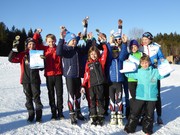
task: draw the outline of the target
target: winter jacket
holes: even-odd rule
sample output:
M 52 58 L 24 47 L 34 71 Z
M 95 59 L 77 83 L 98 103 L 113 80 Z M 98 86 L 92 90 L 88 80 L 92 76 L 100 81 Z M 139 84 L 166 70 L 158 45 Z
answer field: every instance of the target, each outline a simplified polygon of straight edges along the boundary
M 126 44 L 122 44 L 121 47 L 121 51 L 119 52 L 119 56 L 117 58 L 113 58 L 112 55 L 112 50 L 110 44 L 107 44 L 108 50 L 109 55 L 108 53 L 108 55 L 106 67 L 106 70 L 108 70 L 108 75 L 107 75 L 109 83 L 110 82 L 123 82 L 124 80 L 124 74 L 119 71 L 120 70 L 123 68 L 123 62 L 126 58 L 128 54 L 127 50 L 127 46 Z
M 74 46 L 76 47 L 68 46 L 69 45 L 65 44 L 64 39 L 60 39 L 57 47 L 57 51 L 56 54 L 62 57 L 63 61 L 63 74 L 65 77 L 72 78 L 77 78 L 82 77 L 82 74 L 83 70 L 81 70 L 85 67 L 82 65 L 84 65 L 82 60 L 83 60 L 82 58 L 85 50 L 85 52 L 87 52 L 87 48 L 86 47 L 80 48 L 82 47 Z
M 26 51 L 19 53 L 11 51 L 8 57 L 8 60 L 13 63 L 20 63 L 21 71 L 20 82 L 21 84 L 26 83 L 36 83 L 40 84 L 41 82 L 39 73 L 39 69 L 30 69 L 29 62 L 29 51 Z
M 88 88 L 90 88 L 92 83 L 92 86 L 103 84 L 105 79 L 104 74 L 105 66 L 107 55 L 107 48 L 106 44 L 104 44 L 102 46 L 103 48 L 103 52 L 100 58 L 99 59 L 94 61 L 94 60 L 87 61 L 85 69 L 84 77 L 82 85 L 84 87 L 88 86 Z M 96 72 L 97 71 L 99 72 Z
M 157 101 L 158 91 L 157 85 L 157 81 L 165 77 L 168 77 L 166 76 L 161 76 L 158 71 L 158 69 L 156 69 L 151 66 L 149 68 L 145 69 L 142 68 L 138 69 L 136 73 L 125 73 L 126 76 L 132 78 L 137 79 L 138 82 L 136 90 L 136 99 L 147 101 Z
M 130 53 L 129 56 L 131 55 L 140 60 L 141 56 L 142 58 L 143 53 L 138 51 L 134 53 Z M 136 82 L 138 81 L 132 78 L 128 78 L 128 82 Z
M 161 50 L 160 45 L 154 42 L 152 42 L 152 43 L 146 46 L 142 46 L 142 44 L 139 49 L 139 50 L 149 56 L 151 61 L 151 65 L 154 67 L 156 67 L 156 63 L 157 65 L 156 60 L 158 63 L 160 59 L 164 59 L 164 56 Z
M 39 40 L 40 36 L 38 33 L 35 33 L 33 37 L 34 41 L 35 39 L 36 45 L 36 49 L 39 50 L 44 50 L 45 62 L 45 70 L 44 74 L 45 76 L 49 76 L 62 75 L 62 62 L 61 57 L 56 55 L 56 52 L 57 46 L 52 47 L 41 45 L 43 44 L 39 44 Z

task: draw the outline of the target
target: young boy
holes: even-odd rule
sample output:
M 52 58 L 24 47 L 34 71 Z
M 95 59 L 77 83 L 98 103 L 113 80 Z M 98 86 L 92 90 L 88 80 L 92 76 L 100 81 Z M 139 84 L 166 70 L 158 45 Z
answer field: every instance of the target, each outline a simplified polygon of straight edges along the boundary
M 62 119 L 64 118 L 63 111 L 63 89 L 62 70 L 62 64 L 61 57 L 56 55 L 56 49 L 57 47 L 55 43 L 56 43 L 56 39 L 55 35 L 51 34 L 46 35 L 46 42 L 48 45 L 49 46 L 44 46 L 41 41 L 42 41 L 41 38 L 40 32 L 42 31 L 38 30 L 40 31 L 35 32 L 33 38 L 36 42 L 37 46 L 35 47 L 39 50 L 44 50 L 45 60 L 45 70 L 44 74 L 46 78 L 46 82 L 48 91 L 49 104 L 51 108 L 51 114 L 52 112 L 51 120 Z M 56 97 L 55 99 L 55 95 L 56 93 Z M 56 99 L 57 101 L 54 100 Z
M 145 115 L 142 122 L 142 129 L 144 133 L 148 134 L 152 134 L 153 132 L 153 127 L 154 115 L 155 105 L 157 100 L 158 90 L 157 85 L 157 81 L 165 77 L 159 75 L 158 69 L 154 69 L 151 65 L 150 67 L 150 58 L 146 55 L 147 56 L 142 56 L 140 60 L 140 64 L 141 68 L 136 71 L 138 72 L 134 73 L 126 73 L 125 75 L 128 77 L 136 79 L 138 82 L 136 92 L 136 99 L 134 104 L 136 104 L 136 105 L 132 107 L 132 110 L 130 115 L 128 119 L 128 123 L 126 125 L 124 129 L 127 133 L 134 133 L 136 129 L 140 115 L 144 105 L 145 105 Z
M 124 81 L 124 74 L 120 73 L 119 69 L 120 70 L 121 70 L 123 66 L 123 61 L 125 60 L 128 53 L 127 50 L 127 37 L 124 35 L 123 34 L 122 41 L 123 39 L 123 43 L 121 46 L 121 50 L 120 52 L 117 46 L 110 46 L 110 44 L 107 44 L 108 48 L 109 55 L 108 56 L 107 60 L 107 64 L 106 64 L 109 70 L 108 77 L 110 103 L 110 107 L 111 115 L 110 124 L 114 125 L 115 124 L 123 125 L 123 120 L 122 122 L 123 115 L 122 117 L 123 111 L 122 113 L 123 108 L 122 103 L 122 84 Z
M 85 120 L 85 118 L 81 113 L 80 105 L 81 97 L 80 89 L 81 85 L 80 68 L 82 66 L 80 62 L 81 57 L 80 57 L 79 53 L 82 52 L 81 48 L 79 48 L 75 45 L 77 45 L 77 41 L 81 38 L 80 37 L 76 37 L 76 35 L 67 31 L 65 27 L 60 28 L 62 29 L 60 36 L 61 36 L 58 44 L 57 51 L 57 55 L 62 56 L 63 60 L 63 75 L 65 76 L 66 80 L 66 84 L 68 92 L 68 104 L 71 121 L 71 124 L 77 124 L 77 119 L 81 120 Z
M 26 42 L 25 43 L 25 51 L 21 52 L 15 52 L 11 51 L 9 55 L 9 61 L 13 63 L 20 63 L 21 69 L 21 75 L 20 82 L 23 86 L 23 90 L 26 97 L 26 101 L 25 105 L 28 111 L 28 116 L 29 114 L 27 121 L 32 123 L 36 114 L 36 122 L 41 122 L 42 116 L 42 110 L 43 106 L 40 99 L 40 93 L 41 93 L 40 89 L 41 79 L 40 81 L 39 69 L 31 69 L 29 65 L 30 65 L 30 58 L 29 51 L 31 50 L 35 50 L 35 41 L 31 38 L 27 38 Z M 35 107 L 34 108 L 33 102 L 35 103 Z M 16 48 L 15 50 L 17 51 Z
M 153 41 L 153 35 L 149 32 L 145 32 L 142 36 L 141 42 L 140 51 L 144 53 L 150 57 L 151 65 L 155 68 L 157 68 L 157 62 L 159 62 L 161 60 L 165 59 L 160 47 L 160 45 L 154 42 Z M 160 90 L 160 80 L 156 83 L 158 83 L 158 99 L 156 103 L 156 107 L 157 117 L 158 115 L 157 119 L 157 123 L 159 124 L 163 124 L 163 122 L 161 117 L 162 113 L 161 101 Z

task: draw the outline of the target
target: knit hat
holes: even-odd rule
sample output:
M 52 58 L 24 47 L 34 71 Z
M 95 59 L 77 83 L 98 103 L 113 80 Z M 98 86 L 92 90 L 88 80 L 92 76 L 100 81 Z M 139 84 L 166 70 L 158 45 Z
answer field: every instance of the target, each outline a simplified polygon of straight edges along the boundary
M 121 38 L 121 34 L 118 32 L 117 32 L 113 34 L 114 38 L 114 39 L 118 39 Z
M 150 32 L 146 32 L 141 36 L 144 37 L 145 37 L 151 40 L 153 40 L 153 36 Z
M 30 37 L 28 38 L 27 38 L 25 42 L 25 46 L 27 46 L 29 42 L 34 42 L 35 43 L 34 39 Z
M 76 39 L 76 35 L 75 34 L 68 31 L 67 33 L 66 31 L 65 42 L 68 44 L 72 39 Z
M 130 41 L 129 48 L 133 47 L 132 46 L 132 45 L 136 45 L 139 49 L 139 45 L 137 40 L 134 39 Z

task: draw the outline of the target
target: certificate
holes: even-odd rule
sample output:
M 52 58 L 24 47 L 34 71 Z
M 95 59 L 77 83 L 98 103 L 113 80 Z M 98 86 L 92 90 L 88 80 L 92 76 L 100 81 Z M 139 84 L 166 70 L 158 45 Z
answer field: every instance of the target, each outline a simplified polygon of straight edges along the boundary
M 44 55 L 44 51 L 42 50 L 30 50 L 30 68 L 33 69 L 37 69 L 44 68 L 44 59 L 41 58 L 40 55 Z
M 173 71 L 175 70 L 173 69 L 172 69 L 168 61 L 167 60 L 163 60 L 163 62 L 162 60 L 160 64 L 158 64 L 158 70 L 160 75 L 163 76 L 164 76 L 172 72 Z

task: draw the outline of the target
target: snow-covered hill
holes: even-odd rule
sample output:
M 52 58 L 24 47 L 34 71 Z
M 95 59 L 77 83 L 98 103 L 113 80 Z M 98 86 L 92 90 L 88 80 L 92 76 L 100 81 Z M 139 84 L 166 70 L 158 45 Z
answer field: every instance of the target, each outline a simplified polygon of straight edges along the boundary
M 27 113 L 25 106 L 25 96 L 23 92 L 22 87 L 19 83 L 20 73 L 20 68 L 19 64 L 13 64 L 8 62 L 7 57 L 0 57 L 0 134 L 25 135 L 42 135 L 71 134 L 86 135 L 103 134 L 124 135 L 123 128 L 125 127 L 116 126 L 112 126 L 108 124 L 109 117 L 106 117 L 106 124 L 102 127 L 95 127 L 91 126 L 90 121 L 83 122 L 79 121 L 77 126 L 71 125 L 68 112 L 67 99 L 67 91 L 66 86 L 64 81 L 64 110 L 65 120 L 50 121 L 51 115 L 50 109 L 48 101 L 48 96 L 46 86 L 45 79 L 43 75 L 43 71 L 40 73 L 42 82 L 41 89 L 41 99 L 44 106 L 43 113 L 43 123 L 41 124 L 36 123 L 30 124 L 26 123 Z M 180 65 L 171 65 L 175 70 L 169 77 L 161 81 L 161 93 L 162 99 L 163 115 L 162 117 L 164 121 L 164 126 L 159 126 L 155 124 L 154 127 L 154 135 L 176 135 L 180 134 L 180 93 L 179 95 L 180 89 Z M 86 100 L 82 100 L 82 113 L 87 117 L 88 113 L 87 104 Z M 141 127 L 139 126 L 135 135 L 142 135 Z

